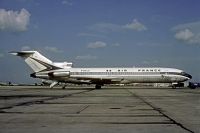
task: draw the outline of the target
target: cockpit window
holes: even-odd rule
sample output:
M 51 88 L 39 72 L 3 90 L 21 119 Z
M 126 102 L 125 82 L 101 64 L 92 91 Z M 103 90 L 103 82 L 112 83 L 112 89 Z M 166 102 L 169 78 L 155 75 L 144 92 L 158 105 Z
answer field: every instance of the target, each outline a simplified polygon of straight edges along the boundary
M 182 75 L 191 79 L 192 79 L 192 76 L 189 74 L 185 72 L 181 72 L 181 76 Z

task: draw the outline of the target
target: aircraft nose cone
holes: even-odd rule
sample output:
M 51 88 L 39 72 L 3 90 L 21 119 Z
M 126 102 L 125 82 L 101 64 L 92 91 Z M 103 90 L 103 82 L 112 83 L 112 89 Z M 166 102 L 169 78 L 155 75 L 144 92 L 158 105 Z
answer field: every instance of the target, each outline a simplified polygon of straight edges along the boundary
M 190 79 L 192 79 L 192 76 L 189 74 L 186 76 Z
M 192 79 L 192 76 L 190 74 L 186 73 L 185 76 L 186 77 L 189 79 Z
M 192 76 L 189 74 L 184 72 L 183 71 L 182 76 L 184 76 L 189 79 L 192 79 Z

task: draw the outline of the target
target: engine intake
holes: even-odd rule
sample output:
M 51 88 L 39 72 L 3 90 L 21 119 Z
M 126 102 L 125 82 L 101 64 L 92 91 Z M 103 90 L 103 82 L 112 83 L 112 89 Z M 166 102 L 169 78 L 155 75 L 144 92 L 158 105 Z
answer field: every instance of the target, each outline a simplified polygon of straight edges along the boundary
M 48 76 L 51 77 L 69 77 L 70 76 L 70 72 L 68 71 L 64 72 L 54 72 L 48 73 Z

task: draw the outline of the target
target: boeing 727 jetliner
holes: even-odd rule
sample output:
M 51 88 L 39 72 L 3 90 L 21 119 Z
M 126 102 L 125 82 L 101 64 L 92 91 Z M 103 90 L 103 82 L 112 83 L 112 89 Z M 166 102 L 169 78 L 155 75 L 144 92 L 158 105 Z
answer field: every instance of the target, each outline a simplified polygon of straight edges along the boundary
M 96 85 L 95 89 L 99 89 L 105 84 L 118 84 L 141 83 L 166 83 L 179 84 L 192 78 L 192 76 L 181 70 L 172 68 L 162 68 L 158 67 L 144 68 L 92 68 L 74 68 L 72 67 L 72 63 L 66 62 L 59 63 L 57 62 L 53 62 L 42 55 L 39 52 L 35 51 L 21 51 L 19 52 L 10 52 L 11 54 L 22 57 L 29 66 L 33 69 L 34 73 L 30 74 L 31 77 L 36 78 L 44 79 L 53 81 L 50 86 L 51 88 L 58 84 L 59 82 L 63 83 L 86 84 L 94 84 Z

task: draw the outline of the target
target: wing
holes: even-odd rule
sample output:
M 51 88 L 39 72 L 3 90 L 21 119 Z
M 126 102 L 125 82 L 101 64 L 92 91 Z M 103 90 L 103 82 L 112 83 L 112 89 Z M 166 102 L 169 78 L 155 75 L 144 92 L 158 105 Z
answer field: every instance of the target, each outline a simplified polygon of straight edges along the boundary
M 98 84 L 114 84 L 119 83 L 124 80 L 122 79 L 124 78 L 112 77 L 74 77 L 72 78 L 83 83 Z

